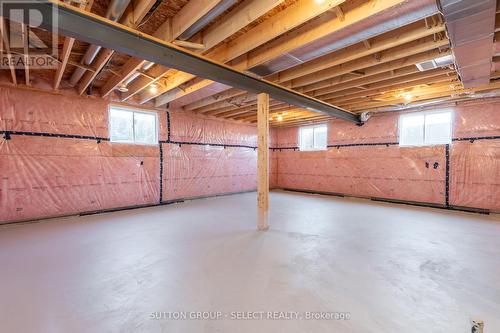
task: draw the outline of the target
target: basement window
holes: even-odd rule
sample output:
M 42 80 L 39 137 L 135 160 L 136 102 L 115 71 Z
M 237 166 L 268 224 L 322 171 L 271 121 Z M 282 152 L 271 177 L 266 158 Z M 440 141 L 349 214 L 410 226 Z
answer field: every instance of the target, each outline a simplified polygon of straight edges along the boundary
M 158 124 L 157 113 L 121 107 L 111 106 L 109 110 L 109 123 L 110 141 L 120 143 L 145 144 L 149 144 L 153 145 L 158 144 Z
M 423 112 L 406 114 L 400 115 L 399 130 L 400 146 L 422 146 L 442 144 L 447 144 L 451 143 L 451 134 L 452 116 L 450 111 L 445 111 L 443 112 Z
M 299 147 L 300 151 L 305 151 L 326 150 L 327 146 L 327 125 L 325 124 L 320 125 L 303 127 L 299 128 Z

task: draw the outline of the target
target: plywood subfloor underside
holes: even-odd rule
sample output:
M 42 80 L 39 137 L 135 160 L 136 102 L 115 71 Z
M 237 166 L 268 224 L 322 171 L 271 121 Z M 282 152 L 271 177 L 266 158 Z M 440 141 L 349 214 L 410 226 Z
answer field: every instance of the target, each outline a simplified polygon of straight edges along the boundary
M 270 231 L 255 232 L 255 193 L 250 193 L 173 205 L 75 218 L 58 219 L 41 223 L 0 227 L 0 323 L 4 332 L 341 332 L 469 332 L 469 317 L 478 316 L 486 322 L 487 333 L 500 331 L 500 223 L 493 217 L 348 199 L 280 192 L 271 194 Z M 175 321 L 150 319 L 150 314 L 157 311 L 221 311 L 229 314 L 233 311 L 341 311 L 351 313 L 349 321 L 281 321 L 251 320 Z

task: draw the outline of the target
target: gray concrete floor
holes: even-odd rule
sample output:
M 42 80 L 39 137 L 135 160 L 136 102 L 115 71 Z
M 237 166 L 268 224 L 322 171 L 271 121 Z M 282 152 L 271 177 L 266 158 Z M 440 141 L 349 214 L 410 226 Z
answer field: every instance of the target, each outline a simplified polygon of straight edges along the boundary
M 39 223 L 0 227 L 0 332 L 304 332 L 470 332 L 469 318 L 473 315 L 485 320 L 485 333 L 500 331 L 500 222 L 494 217 L 359 200 L 280 192 L 271 194 L 270 231 L 256 232 L 255 193 L 188 202 L 181 204 L 91 216 L 56 219 Z M 289 311 L 303 317 L 309 312 L 349 312 L 350 320 L 235 320 L 236 313 L 245 311 Z M 164 319 L 180 311 L 188 317 L 199 311 L 219 311 L 224 314 L 221 320 L 178 320 Z M 162 319 L 151 319 L 154 312 Z

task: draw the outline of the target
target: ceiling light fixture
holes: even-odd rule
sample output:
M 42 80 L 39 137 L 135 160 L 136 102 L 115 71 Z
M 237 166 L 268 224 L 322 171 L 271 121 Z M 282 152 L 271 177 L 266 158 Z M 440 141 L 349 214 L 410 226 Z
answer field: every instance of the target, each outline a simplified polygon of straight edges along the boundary
M 120 84 L 117 88 L 118 91 L 124 93 L 128 92 L 129 89 L 128 89 L 126 85 L 122 83 L 123 84 Z
M 150 92 L 152 93 L 156 93 L 158 90 L 158 85 L 156 83 L 152 83 L 149 88 Z
M 413 98 L 412 94 L 410 93 L 405 93 L 403 96 L 406 101 L 411 101 Z
M 283 122 L 283 116 L 282 115 L 278 115 L 277 120 L 281 122 L 282 120 Z

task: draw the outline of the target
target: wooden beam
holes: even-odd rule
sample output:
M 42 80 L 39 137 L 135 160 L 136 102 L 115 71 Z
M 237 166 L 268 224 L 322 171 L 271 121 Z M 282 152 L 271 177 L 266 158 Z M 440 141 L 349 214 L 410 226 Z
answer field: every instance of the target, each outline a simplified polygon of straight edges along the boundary
M 201 39 L 207 50 L 212 48 L 221 42 L 257 19 L 275 7 L 284 2 L 284 0 L 246 0 L 222 18 L 219 22 L 212 25 L 199 37 L 194 37 L 194 39 Z M 173 100 L 181 97 L 208 86 L 214 82 L 205 79 L 203 83 L 199 82 L 194 83 L 192 87 L 191 86 L 181 92 L 175 89 L 167 92 L 157 98 L 155 104 L 159 106 L 167 104 Z M 144 100 L 150 97 L 148 96 L 142 99 Z
M 228 111 L 222 112 L 217 112 L 212 115 L 215 115 L 226 118 L 234 117 L 234 116 L 250 112 L 255 114 L 255 105 L 250 105 L 250 106 L 239 108 L 233 108 Z M 278 101 L 272 101 L 271 103 L 270 101 L 270 106 L 275 107 L 273 106 L 277 105 L 281 103 Z M 286 108 L 290 108 L 292 107 L 286 106 L 284 107 Z
M 449 54 L 449 51 L 441 53 L 436 49 L 405 58 L 392 61 L 384 64 L 362 69 L 365 74 L 363 78 L 357 78 L 353 76 L 342 75 L 329 79 L 329 86 L 319 89 L 313 85 L 297 89 L 300 91 L 305 92 L 317 98 L 323 98 L 321 96 L 361 85 L 373 83 L 380 81 L 386 80 L 388 75 L 395 77 L 400 77 L 409 74 L 419 72 L 414 64 L 433 59 L 440 56 Z M 246 92 L 242 92 L 236 89 L 231 89 L 215 95 L 210 96 L 202 100 L 184 106 L 184 110 L 194 111 L 203 113 L 226 106 L 228 106 L 221 103 L 226 100 L 238 96 L 246 95 Z
M 78 85 L 78 91 L 80 95 L 84 93 L 88 87 L 93 81 L 97 75 L 110 59 L 114 53 L 114 50 L 106 49 L 102 49 L 96 59 L 90 64 L 97 70 L 94 72 L 86 72 L 80 81 Z M 156 1 L 150 0 L 145 1 L 134 1 L 134 10 L 130 10 L 128 9 L 120 21 L 125 25 L 135 28 L 142 20 L 147 14 Z M 90 10 L 90 6 L 86 6 L 86 10 Z M 92 0 L 90 3 L 94 2 Z
M 345 16 L 343 11 L 342 10 L 340 6 L 336 6 L 335 8 L 334 6 L 334 10 L 335 12 L 337 17 L 341 22 L 345 20 Z
M 256 26 L 252 28 L 233 40 L 216 48 L 205 55 L 210 59 L 224 63 L 228 62 L 262 45 L 291 30 L 328 11 L 334 7 L 346 1 L 344 0 L 325 0 L 322 4 L 318 4 L 315 0 L 299 0 Z M 155 93 L 146 93 L 141 98 L 141 103 L 148 101 L 194 78 L 194 76 L 190 74 L 182 72 L 177 72 L 178 79 L 171 81 L 178 82 L 176 85 L 169 85 Z M 234 66 L 239 70 L 245 70 L 249 68 L 245 64 Z M 386 0 L 391 2 L 396 0 Z
M 386 93 L 391 91 L 392 95 L 397 90 L 412 88 L 425 84 L 446 82 L 451 83 L 458 80 L 456 76 L 448 76 L 447 74 L 453 72 L 448 70 L 437 69 L 425 72 L 420 72 L 401 77 L 397 79 L 393 79 L 393 78 L 370 85 L 365 86 L 365 90 L 361 91 L 354 89 L 350 89 L 338 92 L 339 93 L 324 96 L 323 100 L 330 103 L 334 103 L 341 106 L 350 103 L 347 101 L 356 100 L 367 100 L 368 97 Z M 230 113 L 228 118 L 247 121 L 256 119 L 255 113 L 251 111 L 246 111 L 242 113 Z M 282 103 L 270 108 L 272 112 L 276 112 L 277 108 L 284 112 L 283 107 L 287 107 Z
M 173 17 L 165 21 L 153 34 L 153 36 L 169 42 L 173 41 L 178 37 L 193 24 L 220 2 L 222 0 L 194 0 L 189 2 Z M 113 90 L 143 66 L 147 62 L 135 57 L 131 57 L 122 68 L 119 76 L 113 76 L 105 83 L 101 89 L 101 96 L 108 96 Z M 140 92 L 151 84 L 159 81 L 162 77 L 168 73 L 178 73 L 176 71 L 160 65 L 156 65 L 148 71 L 148 75 L 156 77 L 155 81 L 144 77 L 139 77 L 130 85 L 127 93 L 122 95 L 121 100 L 126 101 Z M 183 44 L 178 46 L 186 47 L 187 42 L 180 41 L 176 42 Z M 200 51 L 208 47 L 205 42 L 203 48 L 194 49 Z
M 369 0 L 350 10 L 345 12 L 345 20 L 341 21 L 334 18 L 334 13 L 327 13 L 323 15 L 316 20 L 310 22 L 292 31 L 288 30 L 287 34 L 255 49 L 248 53 L 247 57 L 239 58 L 237 63 L 232 64 L 239 69 L 247 69 L 267 62 L 274 59 L 278 56 L 285 54 L 305 44 L 311 43 L 317 40 L 367 19 L 372 16 L 377 15 L 394 7 L 400 6 L 406 0 L 386 0 L 382 1 L 376 0 Z M 318 6 L 312 0 L 312 7 Z M 309 9 L 302 7 L 301 12 Z M 285 15 L 284 20 L 288 19 Z
M 57 69 L 54 80 L 54 90 L 57 90 L 61 81 L 63 75 L 71 53 L 72 48 L 74 44 L 75 40 L 74 38 L 66 37 L 65 38 L 61 55 L 60 63 Z
M 175 45 L 186 48 L 194 50 L 204 50 L 205 48 L 205 44 L 195 43 L 187 41 L 178 40 L 174 40 L 173 43 Z
M 267 230 L 269 227 L 268 221 L 269 199 L 269 94 L 258 94 L 257 118 L 258 138 L 258 176 L 257 193 L 258 217 L 257 226 L 258 230 Z
M 172 18 L 172 34 L 171 38 L 175 39 L 178 37 L 190 27 L 199 20 L 223 0 L 192 0 L 187 3 L 181 10 L 179 13 Z
M 350 76 L 342 75 L 334 76 L 328 79 L 305 86 L 298 89 L 300 92 L 313 94 L 316 97 L 340 90 L 345 89 L 349 87 L 353 87 L 353 83 L 357 85 L 361 82 L 361 84 L 371 83 L 385 79 L 387 74 L 393 77 L 414 73 L 418 71 L 415 64 L 421 62 L 431 60 L 442 55 L 446 55 L 451 54 L 449 50 L 441 52 L 437 49 L 419 53 L 414 55 L 398 59 L 382 64 L 375 65 L 370 67 L 363 68 L 365 75 L 363 78 L 357 78 Z M 386 73 L 392 71 L 394 73 Z
M 133 81 L 128 85 L 128 92 L 121 95 L 121 101 L 125 101 L 136 95 L 137 93 L 146 88 L 151 84 L 159 82 L 164 79 L 162 74 L 165 73 L 165 66 L 154 66 L 147 71 L 148 77 L 139 77 Z M 156 79 L 151 79 L 151 77 L 154 78 Z
M 371 44 L 369 40 L 367 39 L 368 40 L 363 40 L 363 43 L 366 49 L 371 49 Z
M 131 27 L 137 27 L 145 17 L 156 2 L 156 0 L 132 0 L 132 6 L 128 7 L 121 21 L 121 23 Z
M 182 108 L 187 111 L 192 111 L 227 99 L 247 94 L 246 92 L 233 88 L 231 88 L 220 93 L 209 96 L 205 98 L 186 105 Z
M 464 89 L 460 87 L 455 88 L 449 87 L 447 90 L 445 85 L 436 86 L 432 86 L 419 92 L 417 92 L 411 102 L 409 103 L 403 98 L 384 101 L 376 101 L 353 107 L 351 111 L 364 111 L 368 110 L 374 112 L 383 111 L 392 106 L 406 104 L 408 108 L 411 108 L 413 103 L 426 100 L 432 100 L 444 98 L 443 102 L 450 101 L 461 97 L 455 97 L 452 95 L 475 92 L 494 90 L 500 88 L 500 82 L 494 82 L 477 88 L 469 89 Z M 274 122 L 273 125 L 285 126 L 293 124 L 305 123 L 308 119 L 304 118 L 290 122 L 285 122 L 278 124 Z M 322 116 L 314 116 L 318 118 Z
M 111 77 L 101 88 L 101 95 L 104 97 L 111 93 L 114 89 L 126 80 L 133 74 L 145 66 L 147 62 L 141 59 L 132 56 L 122 67 L 118 76 Z M 129 87 L 129 91 L 125 94 L 122 95 L 122 101 L 124 101 L 135 95 L 136 92 L 150 84 L 157 81 L 143 77 L 135 80 Z M 153 34 L 153 36 L 166 41 L 172 41 L 171 24 L 171 19 L 167 19 Z M 162 66 L 155 66 L 147 71 L 148 76 L 159 77 L 164 71 Z M 182 16 L 182 12 L 177 14 Z
M 189 2 L 173 17 L 165 21 L 155 32 L 153 36 L 164 40 L 170 42 L 174 40 L 221 1 L 222 0 L 194 0 Z M 110 78 L 103 86 L 101 90 L 101 95 L 106 96 L 141 67 L 146 63 L 139 58 L 131 57 L 120 71 L 121 75 Z M 156 64 L 150 71 L 149 75 L 157 77 L 156 81 L 141 77 L 137 78 L 130 86 L 128 92 L 122 96 L 122 101 L 127 100 L 139 93 L 151 84 L 159 80 L 168 73 L 172 74 L 179 72 Z M 212 47 L 207 42 L 203 41 L 204 49 Z M 197 49 L 198 53 L 203 49 Z M 178 41 L 181 43 L 184 41 Z
M 378 60 L 373 58 L 372 56 L 368 56 L 327 68 L 320 72 L 305 75 L 295 79 L 292 81 L 291 88 L 301 87 L 327 80 L 333 77 L 348 73 L 362 68 L 369 67 L 399 59 L 405 58 L 410 56 L 449 45 L 449 40 L 441 40 L 436 42 L 430 37 L 425 38 L 408 43 L 380 52 L 380 57 Z
M 23 49 L 24 55 L 23 54 L 24 60 L 25 81 L 25 85 L 30 86 L 30 78 L 29 57 L 29 26 L 25 24 L 21 24 L 22 34 Z
M 12 81 L 14 85 L 17 85 L 17 81 L 15 68 L 13 64 L 11 62 L 12 56 L 10 48 L 10 44 L 9 37 L 7 31 L 6 22 L 3 16 L 0 16 L 0 31 L 2 36 L 2 40 L 3 50 L 6 53 L 7 59 L 9 63 L 9 67 L 11 74 Z
M 356 91 L 350 89 L 326 95 L 321 98 L 328 101 L 335 100 L 340 100 L 343 102 L 350 99 L 361 98 L 368 96 L 372 93 L 382 93 L 387 91 L 406 88 L 418 85 L 446 80 L 450 81 L 456 79 L 456 76 L 447 76 L 451 71 L 441 70 L 434 70 L 407 75 L 397 78 L 393 78 L 372 84 L 363 86 L 363 91 Z
M 370 88 L 368 91 L 348 94 L 334 99 L 326 100 L 330 102 L 334 101 L 341 106 L 350 104 L 349 100 L 362 101 L 368 101 L 368 98 L 378 98 L 377 95 L 382 96 L 395 96 L 403 90 L 414 90 L 416 94 L 421 93 L 426 89 L 435 90 L 445 87 L 447 91 L 450 84 L 458 83 L 458 77 L 449 77 L 445 75 L 443 71 L 439 72 L 435 72 L 434 77 L 430 76 L 428 78 L 403 84 L 386 85 L 383 89 Z M 302 112 L 297 112 L 291 111 L 278 111 L 283 114 L 283 120 L 287 120 L 291 117 L 303 114 L 317 115 L 308 111 L 302 110 Z M 256 114 L 250 114 L 246 115 L 242 115 L 234 117 L 230 117 L 230 119 L 255 122 L 257 117 Z M 419 87 L 425 83 L 430 84 L 436 84 L 432 86 L 423 89 Z M 277 112 L 271 109 L 271 112 L 275 113 Z M 437 73 L 441 73 L 441 74 L 436 76 Z
M 360 109 L 365 107 L 369 107 L 388 104 L 390 105 L 403 104 L 408 104 L 408 101 L 397 91 L 390 91 L 384 94 L 376 95 L 361 99 L 356 99 L 340 104 L 344 107 L 350 109 Z M 413 97 L 412 100 L 422 100 L 427 95 L 437 94 L 442 92 L 446 92 L 450 94 L 456 90 L 450 86 L 455 86 L 457 85 L 449 82 L 435 83 L 427 87 L 414 89 L 409 91 Z
M 58 68 L 56 71 L 54 79 L 54 90 L 58 89 L 65 70 L 68 63 L 69 58 L 71 54 L 72 48 L 74 44 L 75 38 L 65 37 L 63 47 L 59 61 L 60 61 Z M 80 8 L 85 8 L 85 10 L 90 11 L 94 0 L 89 1 L 82 1 L 78 4 Z M 71 3 L 71 1 L 68 2 Z M 64 1 L 67 2 L 69 1 Z
M 102 47 L 120 50 L 123 53 L 133 55 L 140 54 L 145 60 L 192 73 L 197 76 L 210 78 L 228 86 L 233 86 L 239 89 L 259 93 L 266 93 L 277 100 L 358 124 L 362 121 L 359 116 L 325 103 L 314 98 L 264 80 L 209 59 L 202 55 L 187 51 L 174 45 L 125 26 L 58 2 L 58 29 L 64 32 L 70 37 L 91 43 L 102 38 L 99 43 Z M 52 0 L 47 3 L 41 4 L 38 8 L 43 15 L 48 14 L 54 7 Z M 51 20 L 44 22 L 42 27 L 46 29 L 53 27 Z
M 142 59 L 131 57 L 121 68 L 118 76 L 113 76 L 102 86 L 100 90 L 101 96 L 105 97 L 109 94 L 118 86 L 132 75 L 142 67 L 143 67 L 146 62 Z
M 187 87 L 182 89 L 180 88 L 179 87 L 171 90 L 162 96 L 163 99 L 168 103 L 178 98 L 179 97 L 191 92 L 191 91 L 195 91 L 203 88 L 211 84 L 213 82 L 209 80 L 205 80 L 199 79 L 201 80 L 195 80 L 193 81 L 197 81 Z M 158 107 L 165 104 L 166 103 L 162 103 L 160 104 L 156 104 L 154 105 Z
M 99 52 L 97 57 L 94 61 L 95 63 L 94 72 L 86 71 L 78 85 L 78 92 L 81 96 L 93 81 L 98 74 L 107 63 L 111 57 L 114 53 L 114 51 L 110 49 L 104 49 Z
M 370 40 L 370 49 L 366 48 L 364 43 L 361 42 L 319 57 L 305 63 L 280 72 L 279 74 L 270 75 L 267 79 L 279 83 L 288 81 L 305 75 L 310 74 L 372 54 L 426 37 L 438 32 L 444 31 L 445 27 L 441 25 L 434 27 L 430 30 L 422 26 L 421 22 L 415 22 L 399 29 L 375 37 Z M 266 51 L 268 43 L 262 47 L 250 52 L 244 62 L 235 63 L 235 66 L 240 69 L 246 69 L 256 64 L 250 60 L 261 56 L 255 51 L 259 50 Z M 335 25 L 331 26 L 325 25 L 322 30 L 317 31 L 317 35 L 308 34 L 309 38 L 319 38 L 336 27 Z M 356 22 L 364 17 L 362 12 L 357 12 L 356 9 L 351 19 Z M 161 95 L 158 99 L 157 105 L 161 105 L 172 100 L 162 101 Z M 340 29 L 348 24 L 346 21 L 345 24 L 338 25 L 337 29 Z M 299 47 L 298 40 L 295 44 L 291 44 L 290 47 Z M 385 4 L 382 8 L 374 7 L 379 10 L 384 8 L 389 4 Z M 285 53 L 290 50 L 276 49 Z M 331 20 L 327 23 L 331 25 L 336 22 Z M 279 56 L 278 52 L 268 55 Z M 284 39 L 289 38 L 287 33 Z M 274 41 L 269 44 L 274 44 L 278 42 Z M 306 27 L 312 23 L 309 23 L 304 26 Z M 373 14 L 373 11 L 368 12 Z M 281 40 L 281 37 L 276 40 Z M 367 15 L 365 11 L 364 15 Z
M 288 120 L 280 122 L 273 122 L 272 121 L 271 126 L 276 127 L 288 127 L 292 126 L 309 125 L 317 123 L 321 123 L 327 121 L 332 118 L 325 116 L 320 116 L 316 115 L 314 116 L 305 116 L 295 119 Z
M 387 80 L 389 76 L 396 78 L 419 72 L 414 64 L 424 61 L 430 60 L 442 55 L 450 54 L 449 50 L 441 53 L 436 49 L 412 56 L 392 61 L 387 63 L 361 69 L 366 74 L 362 77 L 347 75 L 340 75 L 329 79 L 326 86 L 324 81 L 318 83 L 321 83 L 298 88 L 299 91 L 306 93 L 320 99 L 327 98 L 326 95 L 351 88 L 361 85 L 371 84 L 377 82 Z M 235 89 L 232 95 L 225 92 L 218 95 L 218 98 L 207 105 L 194 109 L 188 109 L 201 113 L 213 115 L 223 114 L 224 116 L 228 115 L 239 114 L 243 111 L 251 111 L 251 104 L 243 108 L 237 108 L 225 102 L 226 100 L 235 96 L 244 96 L 245 94 L 238 93 Z M 251 98 L 245 97 L 248 102 L 253 100 Z M 390 71 L 394 72 L 390 76 Z
M 246 0 L 240 4 L 234 9 L 226 15 L 218 22 L 208 28 L 203 34 L 202 39 L 207 49 L 211 49 L 224 40 L 248 25 L 274 8 L 284 2 L 284 0 Z

